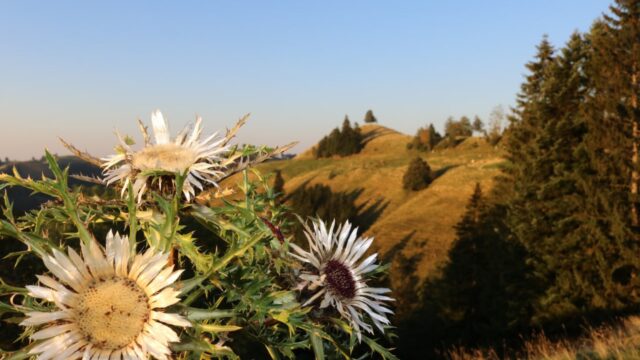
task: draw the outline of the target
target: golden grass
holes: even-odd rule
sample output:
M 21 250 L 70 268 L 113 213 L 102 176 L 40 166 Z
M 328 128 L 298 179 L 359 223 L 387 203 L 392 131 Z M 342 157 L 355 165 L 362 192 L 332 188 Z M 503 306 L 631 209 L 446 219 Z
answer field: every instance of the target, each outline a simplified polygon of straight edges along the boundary
M 521 353 L 509 358 L 544 360 L 556 360 L 603 359 L 617 360 L 640 359 L 640 316 L 632 316 L 621 320 L 617 324 L 590 329 L 585 336 L 574 340 L 566 340 L 552 341 L 542 334 L 535 337 L 531 340 L 526 342 Z M 496 360 L 500 358 L 494 350 L 489 350 L 456 348 L 446 353 L 451 360 Z

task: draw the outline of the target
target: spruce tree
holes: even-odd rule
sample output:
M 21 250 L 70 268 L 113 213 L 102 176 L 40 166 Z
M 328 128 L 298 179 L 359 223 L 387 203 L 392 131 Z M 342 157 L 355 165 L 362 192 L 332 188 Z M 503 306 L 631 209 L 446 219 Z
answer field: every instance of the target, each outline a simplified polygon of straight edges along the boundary
M 474 119 L 472 126 L 473 131 L 475 131 L 481 133 L 485 133 L 483 121 L 477 116 L 475 116 Z
M 425 188 L 429 185 L 432 180 L 431 170 L 428 164 L 421 158 L 417 155 L 410 163 L 406 172 L 403 177 L 403 188 L 406 190 L 417 191 Z
M 442 136 L 437 131 L 433 125 L 434 124 L 430 123 L 428 128 L 429 138 L 429 145 L 430 149 L 433 149 L 442 138 Z
M 460 136 L 464 136 L 467 137 L 472 136 L 473 131 L 473 127 L 471 122 L 469 118 L 466 116 L 462 116 L 459 121 L 458 123 L 459 129 L 458 131 Z
M 280 169 L 276 169 L 274 177 L 273 192 L 277 194 L 282 195 L 284 194 L 284 179 L 282 176 L 282 172 Z
M 377 118 L 374 115 L 372 111 L 373 110 L 368 110 L 365 115 L 364 120 L 365 123 L 375 123 L 377 122 Z
M 613 138 L 620 136 L 614 123 L 602 128 L 606 122 L 601 117 L 608 112 L 599 106 L 609 103 L 605 91 L 598 91 L 598 77 L 591 77 L 592 72 L 609 70 L 602 69 L 593 47 L 593 33 L 586 42 L 579 34 L 574 34 L 568 43 L 556 56 L 551 56 L 550 46 L 544 39 L 535 61 L 528 65 L 531 72 L 522 88 L 507 144 L 508 156 L 512 163 L 507 172 L 512 182 L 513 196 L 509 202 L 508 223 L 515 237 L 528 251 L 528 263 L 533 267 L 532 282 L 541 286 L 540 295 L 532 301 L 534 323 L 542 324 L 600 311 L 616 311 L 638 300 L 630 287 L 634 259 L 637 255 L 637 248 L 630 230 L 629 193 L 627 180 L 632 172 L 612 154 L 618 150 L 605 151 L 602 146 L 614 147 Z M 609 76 L 605 83 L 609 87 L 616 78 Z
M 640 106 L 639 102 L 640 92 L 640 0 L 617 0 L 610 8 L 611 15 L 604 15 L 604 21 L 594 26 L 592 39 L 594 48 L 592 73 L 594 85 L 597 92 L 590 100 L 592 106 L 590 115 L 597 121 L 602 137 L 594 140 L 594 145 L 601 151 L 605 151 L 606 159 L 599 164 L 604 171 L 616 171 L 625 175 L 631 204 L 630 211 L 630 219 L 634 227 L 639 227 L 638 192 L 640 181 L 639 165 L 640 129 Z
M 541 150 L 537 141 L 541 136 L 548 120 L 545 105 L 543 88 L 550 74 L 549 68 L 554 61 L 554 50 L 545 36 L 537 48 L 537 53 L 533 61 L 529 62 L 526 66 L 529 72 L 518 96 L 516 107 L 511 118 L 510 135 L 506 144 L 507 157 L 510 162 L 510 166 L 506 168 L 506 176 L 501 180 L 508 182 L 504 187 L 509 189 L 511 196 L 508 202 L 507 223 L 517 242 L 523 245 L 528 251 L 529 262 L 535 264 L 535 271 L 532 276 L 534 284 L 540 284 L 542 293 L 548 286 L 549 270 L 544 262 L 544 258 L 541 254 L 545 253 L 543 243 L 553 232 L 545 213 L 540 211 L 543 206 L 537 198 L 538 193 L 544 180 L 549 176 L 549 169 L 536 167 Z M 532 307 L 538 299 L 531 299 Z

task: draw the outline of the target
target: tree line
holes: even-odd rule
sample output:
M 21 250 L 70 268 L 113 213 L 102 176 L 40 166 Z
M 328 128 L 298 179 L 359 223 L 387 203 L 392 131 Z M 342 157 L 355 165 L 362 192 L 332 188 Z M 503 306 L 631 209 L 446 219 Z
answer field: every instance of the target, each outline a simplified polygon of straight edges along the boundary
M 348 115 L 346 115 L 341 128 L 336 128 L 328 135 L 322 138 L 314 150 L 314 156 L 317 158 L 322 158 L 336 156 L 346 156 L 359 153 L 364 146 L 363 142 L 364 138 L 357 121 L 352 128 Z M 365 115 L 364 120 L 365 123 L 378 123 L 377 119 L 371 110 L 368 110 Z
M 602 321 L 640 309 L 640 216 L 639 212 L 640 158 L 640 0 L 616 0 L 609 13 L 596 21 L 588 32 L 573 34 L 564 46 L 556 49 L 545 36 L 537 47 L 536 56 L 526 65 L 528 73 L 519 93 L 502 141 L 508 161 L 492 192 L 484 195 L 479 185 L 470 200 L 465 214 L 456 228 L 457 236 L 439 278 L 429 280 L 420 287 L 421 305 L 401 326 L 401 352 L 411 355 L 415 347 L 429 343 L 431 347 L 464 346 L 492 346 L 499 351 L 519 341 L 518 335 L 543 330 L 550 336 L 578 332 L 588 323 Z M 420 329 L 435 328 L 437 332 Z

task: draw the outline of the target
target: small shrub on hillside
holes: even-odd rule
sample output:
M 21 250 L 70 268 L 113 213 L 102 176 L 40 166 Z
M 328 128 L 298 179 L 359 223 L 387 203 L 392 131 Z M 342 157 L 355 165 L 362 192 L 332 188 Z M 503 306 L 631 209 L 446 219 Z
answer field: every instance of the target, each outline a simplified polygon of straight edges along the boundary
M 365 115 L 364 120 L 365 123 L 376 123 L 377 121 L 377 119 L 373 113 L 372 110 L 368 110 Z
M 282 176 L 282 172 L 280 169 L 276 170 L 274 175 L 273 192 L 277 195 L 275 196 L 284 194 L 284 179 Z
M 432 180 L 432 176 L 430 167 L 424 160 L 419 157 L 415 157 L 411 162 L 406 172 L 403 177 L 403 188 L 407 190 L 416 191 L 426 188 Z

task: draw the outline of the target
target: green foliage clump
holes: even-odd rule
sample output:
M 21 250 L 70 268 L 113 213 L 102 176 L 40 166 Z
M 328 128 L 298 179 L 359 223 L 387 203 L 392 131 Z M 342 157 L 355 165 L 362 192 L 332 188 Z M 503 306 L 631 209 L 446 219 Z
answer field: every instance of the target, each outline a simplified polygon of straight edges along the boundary
M 418 191 L 424 189 L 431 183 L 432 179 L 431 169 L 430 168 L 426 161 L 424 161 L 421 157 L 417 156 L 410 163 L 403 177 L 403 189 L 413 191 Z
M 416 134 L 413 138 L 407 145 L 407 149 L 415 149 L 419 151 L 432 151 L 438 144 L 442 140 L 442 136 L 434 128 L 433 124 L 429 124 L 428 128 L 419 128 Z
M 329 135 L 324 137 L 318 144 L 314 152 L 316 157 L 319 158 L 335 156 L 346 156 L 358 153 L 360 152 L 363 146 L 363 136 L 360 129 L 357 124 L 353 128 L 347 116 L 345 118 L 341 129 L 335 128 Z

